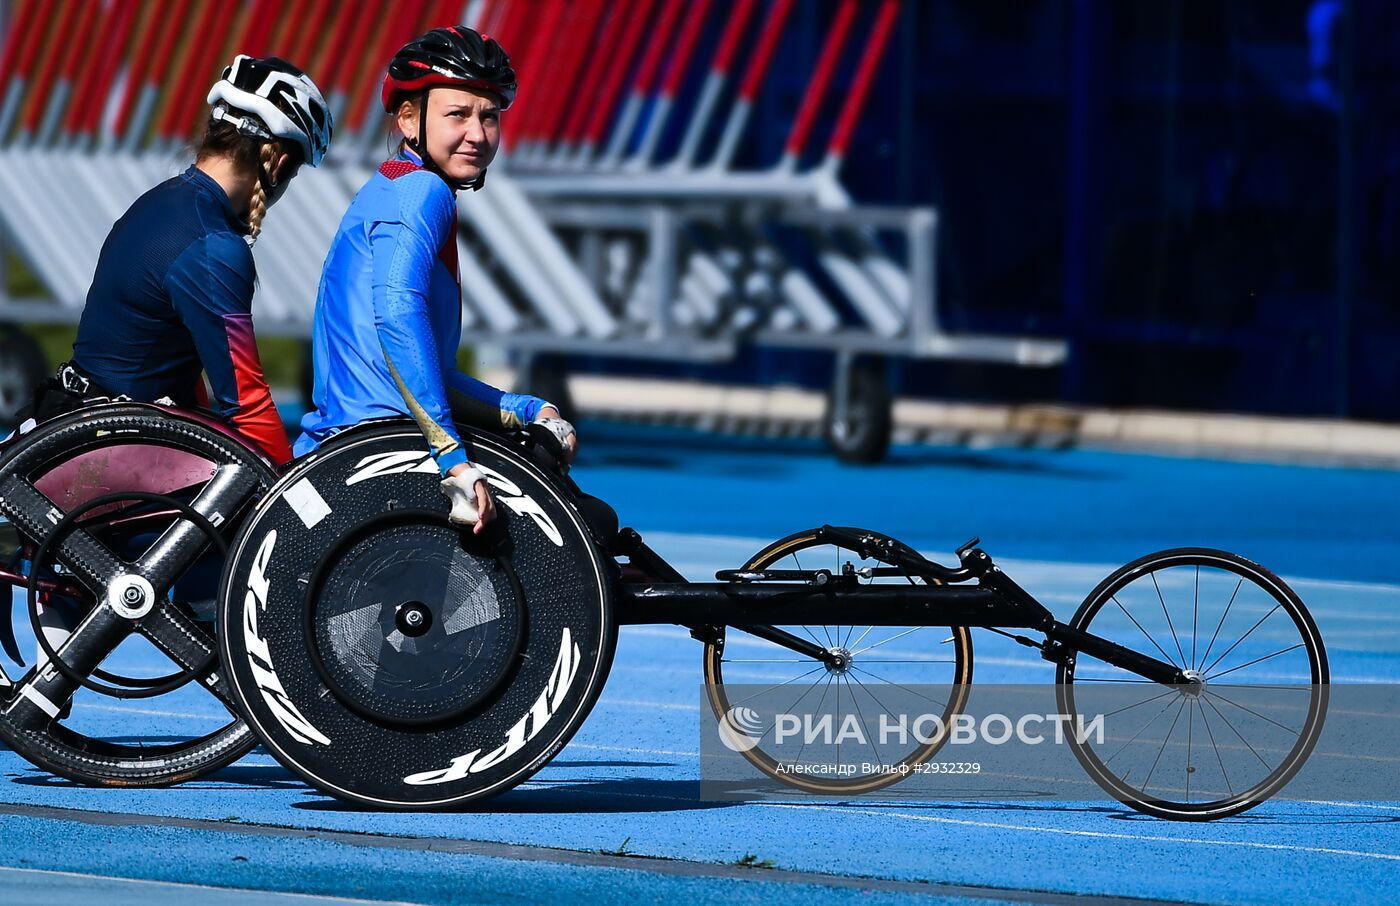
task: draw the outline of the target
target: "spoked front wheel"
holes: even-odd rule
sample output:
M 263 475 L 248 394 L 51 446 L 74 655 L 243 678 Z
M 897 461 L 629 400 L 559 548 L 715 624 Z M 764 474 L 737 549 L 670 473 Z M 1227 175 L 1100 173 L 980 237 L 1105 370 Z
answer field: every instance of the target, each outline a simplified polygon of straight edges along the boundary
M 1150 555 L 1126 565 L 1105 579 L 1083 602 L 1070 626 L 1178 666 L 1194 683 L 1166 687 L 1078 652 L 1067 657 L 1059 667 L 1057 691 L 1061 713 L 1079 716 L 1084 732 L 1068 736 L 1073 752 L 1093 779 L 1118 800 L 1145 814 L 1176 820 L 1210 820 L 1244 812 L 1273 795 L 1295 775 L 1316 744 L 1326 712 L 1329 675 L 1325 650 L 1314 621 L 1292 589 L 1265 568 L 1236 555 L 1207 549 L 1177 549 Z
M 852 624 L 784 626 L 775 628 L 822 649 L 825 660 L 797 652 L 768 637 L 762 627 L 724 627 L 704 648 L 704 670 L 707 698 L 721 726 L 733 726 L 743 734 L 744 745 L 732 746 L 763 773 L 791 786 L 830 796 L 872 791 L 896 783 L 944 746 L 953 717 L 962 711 L 970 688 L 973 658 L 970 631 L 965 627 L 903 626 L 862 626 L 853 612 Z M 840 582 L 922 584 L 921 580 L 823 539 L 815 529 L 776 541 L 750 559 L 743 570 L 828 570 Z M 779 740 L 780 727 L 770 720 L 761 731 L 749 722 L 758 703 L 763 709 L 813 716 L 798 735 Z M 942 723 L 927 722 L 925 732 L 879 733 L 880 715 L 894 716 L 914 708 L 917 714 L 938 714 Z M 847 775 L 812 771 L 812 765 L 833 760 L 854 766 Z M 818 728 L 811 745 L 804 744 L 810 725 Z M 831 733 L 823 732 L 821 718 L 830 716 Z M 862 732 L 840 732 L 854 725 Z

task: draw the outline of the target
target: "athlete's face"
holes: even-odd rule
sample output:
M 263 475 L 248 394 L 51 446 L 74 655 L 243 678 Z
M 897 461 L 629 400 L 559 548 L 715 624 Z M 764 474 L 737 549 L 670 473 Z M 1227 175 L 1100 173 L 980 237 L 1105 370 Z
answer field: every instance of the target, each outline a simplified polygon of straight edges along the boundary
M 493 160 L 500 143 L 500 111 L 497 97 L 492 94 L 469 89 L 450 87 L 437 87 L 429 91 L 426 115 L 426 141 L 428 154 L 452 181 L 466 184 L 476 179 Z M 404 135 L 415 138 L 419 135 L 416 105 L 404 105 L 399 112 L 399 126 Z

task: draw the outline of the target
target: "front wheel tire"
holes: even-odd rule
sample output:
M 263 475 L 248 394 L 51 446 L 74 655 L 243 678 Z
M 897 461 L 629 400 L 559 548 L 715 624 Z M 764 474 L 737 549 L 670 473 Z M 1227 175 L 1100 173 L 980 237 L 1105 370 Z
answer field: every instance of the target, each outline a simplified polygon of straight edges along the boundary
M 1172 663 L 1200 681 L 1187 686 L 1162 686 L 1078 652 L 1059 666 L 1057 692 L 1061 713 L 1079 716 L 1086 726 L 1101 715 L 1103 733 L 1069 734 L 1069 744 L 1083 767 L 1106 792 L 1140 812 L 1166 819 L 1204 821 L 1242 813 L 1264 801 L 1287 784 L 1308 758 L 1321 732 L 1327 709 L 1329 673 L 1325 648 L 1313 619 L 1291 587 L 1262 566 L 1224 551 L 1191 548 L 1165 551 L 1136 560 L 1107 577 L 1086 599 L 1068 625 Z

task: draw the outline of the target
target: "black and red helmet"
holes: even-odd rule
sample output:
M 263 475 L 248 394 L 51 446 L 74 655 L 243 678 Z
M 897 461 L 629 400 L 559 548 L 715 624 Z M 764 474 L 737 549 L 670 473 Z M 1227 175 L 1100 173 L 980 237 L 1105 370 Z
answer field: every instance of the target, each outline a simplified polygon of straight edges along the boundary
M 404 45 L 391 60 L 384 79 L 381 97 L 385 111 L 393 114 L 396 102 L 406 93 L 422 92 L 437 86 L 467 87 L 490 91 L 500 96 L 502 109 L 509 107 L 516 94 L 516 75 L 508 56 L 495 40 L 463 25 L 436 28 Z

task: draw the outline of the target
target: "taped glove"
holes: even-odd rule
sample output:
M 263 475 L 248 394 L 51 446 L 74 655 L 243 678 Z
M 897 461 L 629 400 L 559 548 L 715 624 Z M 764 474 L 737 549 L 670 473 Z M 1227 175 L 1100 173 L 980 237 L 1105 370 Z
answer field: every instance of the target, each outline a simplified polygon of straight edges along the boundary
M 557 417 L 539 417 L 525 429 L 528 435 L 557 461 L 566 470 L 571 456 L 566 441 L 570 435 L 577 435 L 573 425 L 565 419 Z
M 477 469 L 469 467 L 457 475 L 444 478 L 440 484 L 442 491 L 451 501 L 451 511 L 448 518 L 453 524 L 474 525 L 479 521 L 480 516 L 477 505 L 475 487 L 476 482 L 485 478 Z

